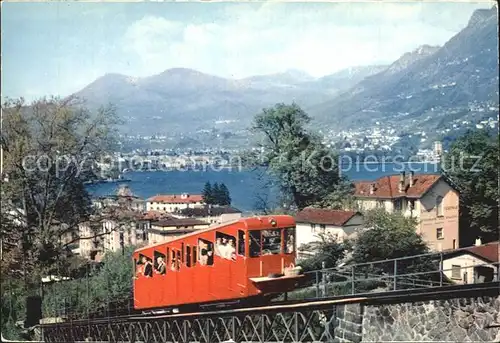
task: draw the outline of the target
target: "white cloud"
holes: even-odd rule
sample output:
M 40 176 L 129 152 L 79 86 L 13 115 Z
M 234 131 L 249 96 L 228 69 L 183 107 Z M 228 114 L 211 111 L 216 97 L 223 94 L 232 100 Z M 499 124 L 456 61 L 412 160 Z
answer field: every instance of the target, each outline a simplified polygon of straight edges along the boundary
M 392 62 L 404 53 L 412 50 L 423 44 L 442 45 L 459 30 L 451 31 L 447 27 L 465 26 L 473 8 L 461 12 L 463 19 L 459 26 L 449 15 L 444 15 L 445 23 L 440 27 L 430 25 L 423 19 L 432 16 L 436 20 L 441 14 L 422 3 L 392 4 L 388 3 L 370 4 L 363 3 L 303 4 L 266 3 L 257 7 L 253 4 L 229 5 L 223 10 L 227 19 L 215 22 L 201 23 L 173 21 L 157 16 L 148 16 L 133 23 L 124 34 L 124 51 L 139 58 L 140 63 L 135 70 L 138 75 L 154 74 L 173 67 L 186 67 L 223 76 L 245 77 L 251 75 L 277 72 L 289 69 L 301 69 L 315 76 L 322 76 L 350 66 Z M 465 4 L 449 4 L 458 13 L 457 7 Z

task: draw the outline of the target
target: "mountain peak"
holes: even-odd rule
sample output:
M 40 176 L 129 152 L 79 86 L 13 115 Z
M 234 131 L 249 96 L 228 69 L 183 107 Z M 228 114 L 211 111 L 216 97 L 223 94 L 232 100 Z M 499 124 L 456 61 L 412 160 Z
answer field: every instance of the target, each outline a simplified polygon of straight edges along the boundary
M 468 26 L 474 26 L 479 24 L 491 18 L 492 17 L 497 15 L 497 11 L 498 11 L 496 4 L 491 8 L 489 9 L 478 9 L 474 11 L 470 19 L 469 18 Z
M 424 55 L 428 55 L 432 54 L 441 48 L 438 46 L 433 46 L 425 44 L 425 45 L 420 46 L 412 52 L 413 54 Z

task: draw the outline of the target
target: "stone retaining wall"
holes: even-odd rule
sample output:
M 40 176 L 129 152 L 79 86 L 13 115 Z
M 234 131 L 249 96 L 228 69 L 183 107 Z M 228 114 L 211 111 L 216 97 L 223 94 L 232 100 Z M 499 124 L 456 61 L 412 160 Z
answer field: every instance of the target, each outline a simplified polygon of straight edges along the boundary
M 500 323 L 500 297 L 476 297 L 474 298 L 467 298 L 444 300 L 435 300 L 423 302 L 373 306 L 364 306 L 362 324 L 362 342 L 401 341 L 411 342 L 425 341 L 454 342 L 500 342 L 500 328 L 487 328 L 487 326 Z

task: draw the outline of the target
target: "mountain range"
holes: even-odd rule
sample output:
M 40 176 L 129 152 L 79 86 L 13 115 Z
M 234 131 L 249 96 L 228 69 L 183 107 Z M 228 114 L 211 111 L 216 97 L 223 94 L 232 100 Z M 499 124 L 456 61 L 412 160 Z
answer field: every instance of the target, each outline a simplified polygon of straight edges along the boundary
M 242 79 L 227 79 L 184 68 L 174 68 L 149 77 L 135 78 L 118 74 L 106 74 L 75 94 L 86 101 L 91 108 L 110 103 L 115 105 L 119 114 L 125 121 L 121 131 L 130 134 L 181 133 L 186 134 L 213 128 L 230 131 L 248 127 L 254 115 L 264 108 L 279 102 L 290 103 L 294 101 L 304 108 L 314 119 L 315 124 L 323 128 L 333 127 L 337 129 L 372 126 L 375 121 L 398 121 L 409 130 L 414 127 L 437 127 L 448 121 L 467 115 L 472 105 L 483 104 L 498 105 L 498 58 L 497 9 L 475 10 L 467 26 L 441 47 L 425 45 L 405 54 L 392 64 L 384 66 L 379 65 L 350 68 L 321 78 L 314 78 L 299 70 L 288 70 L 282 73 L 254 76 Z

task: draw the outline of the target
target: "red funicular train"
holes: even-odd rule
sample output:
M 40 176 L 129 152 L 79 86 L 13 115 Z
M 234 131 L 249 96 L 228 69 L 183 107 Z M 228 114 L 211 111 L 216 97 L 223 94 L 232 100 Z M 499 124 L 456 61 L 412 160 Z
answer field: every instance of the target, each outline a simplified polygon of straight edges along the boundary
M 146 312 L 178 311 L 182 308 L 206 306 L 233 306 L 239 304 L 265 302 L 275 295 L 294 289 L 301 277 L 295 267 L 295 222 L 292 216 L 279 215 L 247 218 L 192 233 L 171 241 L 142 248 L 135 251 L 133 256 L 135 269 L 134 286 L 134 308 Z

